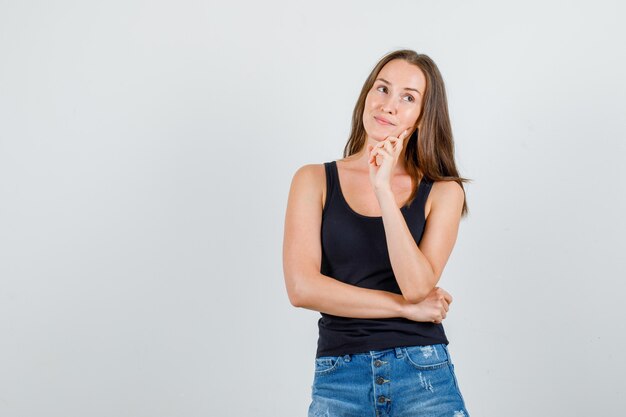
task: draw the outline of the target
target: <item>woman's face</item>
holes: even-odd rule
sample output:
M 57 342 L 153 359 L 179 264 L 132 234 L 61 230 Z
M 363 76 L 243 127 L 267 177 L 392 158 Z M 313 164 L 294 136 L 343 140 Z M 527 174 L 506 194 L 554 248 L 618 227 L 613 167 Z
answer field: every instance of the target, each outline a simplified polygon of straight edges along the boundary
M 409 128 L 409 135 L 414 131 L 415 124 L 422 108 L 422 101 L 426 83 L 425 75 L 418 67 L 401 59 L 394 59 L 386 64 L 379 73 L 375 82 L 366 97 L 363 119 L 364 127 L 368 136 L 367 140 L 383 141 L 389 136 L 399 136 L 405 129 Z

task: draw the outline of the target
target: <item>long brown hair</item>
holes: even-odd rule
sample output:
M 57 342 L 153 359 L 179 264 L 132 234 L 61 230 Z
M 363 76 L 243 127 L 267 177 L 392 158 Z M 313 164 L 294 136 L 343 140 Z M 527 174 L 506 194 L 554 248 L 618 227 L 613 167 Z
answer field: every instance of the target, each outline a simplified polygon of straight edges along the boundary
M 374 67 L 364 84 L 353 112 L 351 133 L 342 153 L 344 158 L 360 151 L 365 144 L 366 134 L 363 123 L 363 116 L 366 98 L 380 71 L 387 63 L 395 59 L 401 59 L 416 66 L 423 71 L 426 79 L 426 86 L 420 114 L 415 125 L 415 131 L 405 144 L 405 163 L 406 169 L 413 179 L 413 189 L 408 201 L 409 206 L 416 196 L 419 180 L 424 176 L 432 181 L 453 180 L 459 183 L 465 194 L 464 182 L 472 181 L 459 176 L 454 159 L 454 144 L 448 108 L 444 82 L 439 70 L 431 58 L 424 54 L 419 54 L 412 50 L 403 49 L 391 52 L 384 56 Z M 467 202 L 464 197 L 462 217 L 468 214 Z M 417 128 L 421 121 L 421 129 Z

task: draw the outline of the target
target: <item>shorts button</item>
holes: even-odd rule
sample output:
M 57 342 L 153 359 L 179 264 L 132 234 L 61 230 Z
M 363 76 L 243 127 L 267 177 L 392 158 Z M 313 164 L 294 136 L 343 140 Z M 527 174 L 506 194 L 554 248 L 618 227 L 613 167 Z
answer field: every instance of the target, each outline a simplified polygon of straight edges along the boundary
M 378 360 L 377 359 L 374 363 L 375 368 L 376 367 L 380 367 L 382 365 L 382 361 Z
M 384 403 L 386 400 L 387 399 L 383 396 L 379 396 L 378 401 L 380 403 Z
M 378 378 L 377 376 L 376 383 L 380 385 L 384 383 L 384 381 L 385 381 L 383 377 L 379 376 Z

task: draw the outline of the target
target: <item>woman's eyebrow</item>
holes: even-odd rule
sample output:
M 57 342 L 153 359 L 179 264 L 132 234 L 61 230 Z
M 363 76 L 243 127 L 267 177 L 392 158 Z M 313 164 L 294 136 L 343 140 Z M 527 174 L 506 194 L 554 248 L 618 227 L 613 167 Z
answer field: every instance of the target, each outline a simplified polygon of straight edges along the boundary
M 378 78 L 374 81 L 381 81 L 390 85 L 392 84 L 388 81 L 382 78 Z M 407 90 L 411 90 L 416 92 L 421 95 L 421 92 L 416 89 L 412 88 L 406 87 L 403 89 Z

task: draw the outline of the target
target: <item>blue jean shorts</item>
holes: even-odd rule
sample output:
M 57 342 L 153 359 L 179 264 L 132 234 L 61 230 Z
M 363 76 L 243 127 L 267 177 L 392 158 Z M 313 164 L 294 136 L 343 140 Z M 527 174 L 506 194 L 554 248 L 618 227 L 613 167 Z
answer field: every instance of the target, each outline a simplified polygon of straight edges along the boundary
M 443 343 L 434 345 L 398 347 L 382 350 L 336 356 L 324 356 L 315 358 L 315 368 L 310 405 L 308 411 L 308 417 L 407 417 L 424 416 L 469 417 L 457 380 L 447 346 Z

